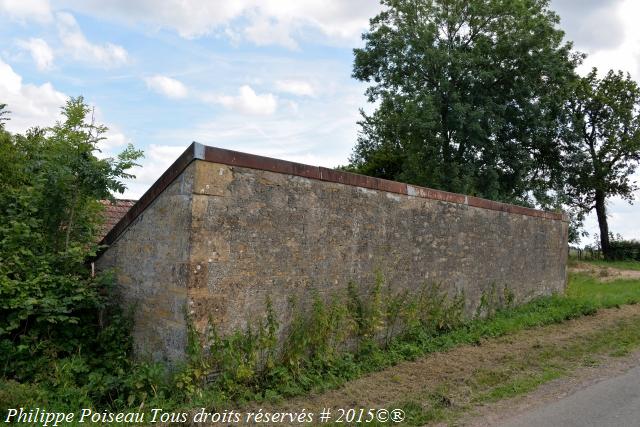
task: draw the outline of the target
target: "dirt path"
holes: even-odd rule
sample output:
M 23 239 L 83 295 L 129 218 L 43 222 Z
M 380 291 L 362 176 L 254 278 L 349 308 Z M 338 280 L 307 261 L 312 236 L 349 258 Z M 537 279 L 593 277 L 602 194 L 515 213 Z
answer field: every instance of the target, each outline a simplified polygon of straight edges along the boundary
M 607 376 L 600 376 L 597 380 L 585 381 L 575 389 L 564 393 L 561 397 L 551 400 L 546 396 L 542 397 L 547 401 L 542 405 L 537 405 L 522 413 L 518 414 L 498 423 L 499 427 L 522 427 L 537 426 L 560 427 L 599 427 L 603 426 L 618 427 L 637 426 L 640 419 L 640 391 L 638 387 L 640 380 L 640 361 L 637 354 L 633 360 L 635 367 L 630 367 L 624 372 L 617 372 L 609 366 L 599 370 Z M 555 394 L 554 387 L 547 387 L 547 391 Z M 483 419 L 479 425 L 484 426 L 490 424 Z M 559 381 L 557 386 L 563 389 L 566 385 Z M 505 413 L 513 415 L 513 409 L 509 409 Z
M 595 265 L 583 262 L 579 262 L 569 268 L 571 272 L 582 273 L 586 273 L 598 278 L 598 280 L 605 281 L 605 282 L 620 279 L 640 279 L 640 271 L 636 270 L 624 270 L 616 268 Z

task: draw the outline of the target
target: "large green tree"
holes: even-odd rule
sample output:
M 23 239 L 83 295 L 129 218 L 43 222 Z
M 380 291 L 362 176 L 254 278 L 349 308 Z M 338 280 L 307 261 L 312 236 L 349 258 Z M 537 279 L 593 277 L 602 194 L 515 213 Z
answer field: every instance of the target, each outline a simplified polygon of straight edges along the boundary
M 607 259 L 611 256 L 606 204 L 609 197 L 616 196 L 632 201 L 636 187 L 632 177 L 640 161 L 640 89 L 627 73 L 610 71 L 602 78 L 598 77 L 597 69 L 593 69 L 589 74 L 578 81 L 568 106 L 570 118 L 567 134 L 563 139 L 563 168 L 566 175 L 564 182 L 564 191 L 569 205 L 574 207 L 579 218 L 591 211 L 595 210 L 599 224 L 601 249 Z
M 363 35 L 365 46 L 355 50 L 353 77 L 371 83 L 366 93 L 376 110 L 371 114 L 362 113 L 361 131 L 348 168 L 360 173 L 505 201 L 526 204 L 547 203 L 552 180 L 558 177 L 559 153 L 557 148 L 562 108 L 575 75 L 574 70 L 582 57 L 572 52 L 570 43 L 563 43 L 563 32 L 557 28 L 559 17 L 549 9 L 547 0 L 382 0 L 384 10 L 370 21 L 370 30 Z

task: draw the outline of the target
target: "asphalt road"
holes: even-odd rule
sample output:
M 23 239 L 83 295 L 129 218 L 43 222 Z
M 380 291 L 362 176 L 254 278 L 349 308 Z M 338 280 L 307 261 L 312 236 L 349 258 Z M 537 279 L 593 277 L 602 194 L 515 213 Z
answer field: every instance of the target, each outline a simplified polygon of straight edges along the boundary
M 592 385 L 560 400 L 517 416 L 499 425 L 503 427 L 528 427 L 532 426 L 541 427 L 604 426 L 622 426 L 627 427 L 640 426 L 640 367 L 636 367 L 622 375 L 608 379 Z

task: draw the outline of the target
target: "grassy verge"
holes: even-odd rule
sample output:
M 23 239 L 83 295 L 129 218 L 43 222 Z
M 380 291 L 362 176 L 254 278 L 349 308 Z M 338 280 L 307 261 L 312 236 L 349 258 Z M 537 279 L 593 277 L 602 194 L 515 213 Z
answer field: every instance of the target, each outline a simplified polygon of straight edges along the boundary
M 393 340 L 384 349 L 374 345 L 363 346 L 357 354 L 343 354 L 330 360 L 305 362 L 304 368 L 292 374 L 290 370 L 275 370 L 275 375 L 249 387 L 233 383 L 234 395 L 222 393 L 220 389 L 210 387 L 196 392 L 187 400 L 175 400 L 168 394 L 149 399 L 144 408 L 162 408 L 166 411 L 186 411 L 190 408 L 203 406 L 222 410 L 251 402 L 269 401 L 276 403 L 290 397 L 335 388 L 364 374 L 384 369 L 406 360 L 412 360 L 429 353 L 447 350 L 465 344 L 480 344 L 484 339 L 512 334 L 526 329 L 553 324 L 594 313 L 599 309 L 640 302 L 640 280 L 615 280 L 603 283 L 585 274 L 571 274 L 567 296 L 543 297 L 519 307 L 499 310 L 488 319 L 470 321 L 452 330 L 435 334 L 414 330 L 400 338 Z M 454 418 L 467 409 L 476 405 L 528 392 L 540 384 L 565 374 L 575 362 L 605 348 L 611 348 L 614 353 L 623 353 L 639 344 L 640 336 L 632 335 L 640 330 L 640 318 L 637 323 L 622 326 L 614 331 L 609 330 L 586 338 L 572 347 L 559 352 L 552 348 L 539 347 L 524 359 L 511 360 L 502 369 L 476 373 L 463 384 L 472 393 L 463 397 L 464 404 L 451 404 L 460 400 L 449 395 L 458 393 L 458 383 L 444 384 L 430 395 L 400 403 L 411 417 L 410 423 L 420 423 L 426 420 L 445 420 Z M 0 407 L 34 407 L 59 408 L 60 396 L 35 384 L 21 384 L 0 380 Z M 70 396 L 63 396 L 66 410 L 78 411 L 85 406 L 79 403 L 75 409 Z M 133 409 L 110 409 L 115 412 L 137 410 Z M 429 402 L 426 406 L 415 402 Z
M 523 330 L 562 322 L 571 319 L 593 314 L 599 309 L 615 307 L 626 304 L 634 304 L 640 302 L 640 281 L 628 280 L 619 280 L 603 283 L 585 274 L 571 274 L 567 296 L 556 296 L 544 297 L 518 307 L 498 311 L 492 318 L 472 321 L 464 326 L 437 336 L 415 336 L 394 341 L 387 349 L 377 349 L 357 361 L 357 369 L 352 369 L 338 373 L 333 378 L 333 388 L 364 373 L 380 370 L 404 360 L 411 360 L 428 353 L 448 350 L 454 347 L 466 344 L 478 344 L 484 339 L 512 334 Z M 318 391 L 321 387 L 316 387 L 313 391 Z

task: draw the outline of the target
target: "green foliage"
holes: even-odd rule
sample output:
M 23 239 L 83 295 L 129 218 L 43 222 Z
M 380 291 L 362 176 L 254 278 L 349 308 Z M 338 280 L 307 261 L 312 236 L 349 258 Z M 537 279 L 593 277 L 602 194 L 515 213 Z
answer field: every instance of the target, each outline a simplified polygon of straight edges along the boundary
M 481 295 L 480 301 L 476 309 L 476 317 L 480 318 L 485 317 L 493 317 L 499 309 L 512 307 L 515 299 L 515 296 L 512 290 L 505 286 L 501 293 L 494 283 L 492 285 L 488 291 L 483 291 Z
M 115 325 L 101 343 L 117 343 L 108 351 L 102 350 L 101 359 L 92 365 L 90 357 L 71 356 L 54 362 L 48 379 L 29 382 L 0 379 L 0 407 L 10 407 L 19 401 L 47 407 L 73 410 L 82 405 L 94 407 L 187 409 L 198 406 L 222 408 L 248 401 L 274 400 L 335 387 L 369 372 L 380 370 L 404 360 L 413 359 L 430 352 L 442 351 L 464 344 L 477 344 L 486 339 L 595 313 L 600 308 L 640 302 L 640 282 L 624 280 L 603 283 L 587 275 L 571 275 L 568 296 L 543 297 L 514 308 L 512 292 L 494 287 L 484 293 L 485 304 L 500 304 L 502 308 L 488 306 L 482 317 L 462 318 L 462 296 L 447 297 L 437 286 L 426 285 L 408 298 L 403 290 L 393 289 L 382 281 L 354 292 L 322 297 L 317 293 L 308 306 L 300 307 L 290 325 L 279 325 L 268 300 L 264 317 L 254 323 L 254 327 L 221 337 L 213 327 L 203 337 L 190 325 L 188 356 L 185 366 L 171 373 L 158 364 L 140 363 L 122 363 L 114 349 L 128 339 L 118 334 L 127 329 Z M 377 308 L 366 307 L 366 295 L 380 291 Z M 374 331 L 375 339 L 358 335 L 357 318 L 361 319 L 362 331 Z M 277 344 L 276 335 L 282 326 L 288 331 L 285 341 Z M 358 314 L 347 307 L 361 305 L 361 313 L 380 313 L 369 316 Z M 389 338 L 389 325 L 394 325 L 397 336 Z
M 626 240 L 619 238 L 610 240 L 610 259 L 615 260 L 622 261 L 627 260 L 640 261 L 640 241 L 636 240 Z
M 7 117 L 9 113 L 6 109 L 7 104 L 4 104 L 0 103 L 0 131 L 4 131 L 4 122 L 5 122 L 10 119 Z
M 605 283 L 590 275 L 582 273 L 572 273 L 570 279 L 570 285 L 567 292 L 568 297 L 586 301 L 592 301 L 601 306 L 611 307 L 626 304 L 631 304 L 640 303 L 640 281 L 636 280 L 622 279 L 609 280 Z
M 603 78 L 599 78 L 595 67 L 589 74 L 576 82 L 568 107 L 569 115 L 569 125 L 563 138 L 563 168 L 566 176 L 563 192 L 568 204 L 574 207 L 576 215 L 580 221 L 586 213 L 595 209 L 599 223 L 601 248 L 606 258 L 612 257 L 606 208 L 606 200 L 614 195 L 632 201 L 636 188 L 631 178 L 640 160 L 640 89 L 628 74 L 611 70 Z
M 363 35 L 366 47 L 355 49 L 353 77 L 371 84 L 366 93 L 370 102 L 376 102 L 376 111 L 370 115 L 362 113 L 361 130 L 348 170 L 389 179 L 516 203 L 549 205 L 552 201 L 548 192 L 558 177 L 558 160 L 557 141 L 563 104 L 568 98 L 575 68 L 582 56 L 572 53 L 570 44 L 563 44 L 563 32 L 557 29 L 558 16 L 548 9 L 547 0 L 419 0 L 382 0 L 384 10 L 370 21 L 370 30 Z
M 209 341 L 209 353 L 195 352 L 197 356 L 184 372 L 206 368 L 213 372 L 208 385 L 196 380 L 187 400 L 192 405 L 207 403 L 219 406 L 251 400 L 278 399 L 334 387 L 368 372 L 379 370 L 407 359 L 413 359 L 428 352 L 443 351 L 462 344 L 478 344 L 483 338 L 500 336 L 528 328 L 541 326 L 595 313 L 598 308 L 637 302 L 640 298 L 640 288 L 637 282 L 624 293 L 616 293 L 600 282 L 587 283 L 572 275 L 571 297 L 552 296 L 539 298 L 521 306 L 514 306 L 514 294 L 507 288 L 492 287 L 482 294 L 478 315 L 471 319 L 463 317 L 464 299 L 461 295 L 449 297 L 437 286 L 425 285 L 410 297 L 404 292 L 392 289 L 379 278 L 371 287 L 361 288 L 352 283 L 347 292 L 323 301 L 316 293 L 310 307 L 298 307 L 298 313 L 291 321 L 285 341 L 278 346 L 273 335 L 279 326 L 268 314 L 258 328 L 221 337 L 215 334 Z M 261 354 L 269 354 L 274 363 L 260 363 Z M 330 313 L 339 313 L 336 321 L 330 321 Z M 398 335 L 390 336 L 389 328 L 393 326 Z M 260 339 L 261 335 L 273 337 L 266 341 Z M 203 343 L 195 334 L 193 342 Z M 351 331 L 345 335 L 338 331 Z M 384 297 L 375 298 L 376 293 Z
M 129 367 L 128 357 L 131 347 L 128 321 L 111 302 L 110 291 L 111 278 L 109 274 L 92 277 L 85 261 L 96 252 L 96 232 L 101 223 L 99 199 L 112 198 L 112 192 L 124 191 L 122 179 L 132 177 L 127 172 L 141 154 L 130 146 L 116 158 L 98 159 L 95 154 L 107 128 L 86 121 L 91 111 L 81 98 L 71 98 L 62 111 L 65 120 L 48 129 L 31 129 L 24 135 L 12 135 L 0 128 L 0 172 L 3 180 L 0 189 L 0 302 L 0 376 L 7 381 L 30 382 L 58 391 L 56 401 L 62 404 L 74 402 L 96 402 L 111 403 L 123 389 L 125 381 L 121 376 Z

